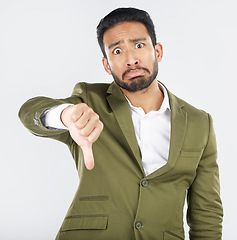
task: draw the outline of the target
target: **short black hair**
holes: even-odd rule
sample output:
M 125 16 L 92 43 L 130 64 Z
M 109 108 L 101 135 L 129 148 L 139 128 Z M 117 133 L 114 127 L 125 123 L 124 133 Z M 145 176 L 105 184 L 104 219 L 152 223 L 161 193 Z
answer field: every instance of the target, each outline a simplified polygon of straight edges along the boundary
M 114 10 L 107 15 L 103 18 L 101 20 L 97 27 L 97 39 L 102 52 L 105 58 L 106 56 L 103 40 L 104 34 L 107 30 L 111 28 L 120 23 L 127 22 L 139 22 L 143 24 L 144 24 L 152 41 L 153 46 L 155 46 L 157 42 L 156 41 L 156 37 L 155 28 L 152 20 L 149 15 L 146 11 L 134 8 L 128 7 L 130 8 L 118 8 Z

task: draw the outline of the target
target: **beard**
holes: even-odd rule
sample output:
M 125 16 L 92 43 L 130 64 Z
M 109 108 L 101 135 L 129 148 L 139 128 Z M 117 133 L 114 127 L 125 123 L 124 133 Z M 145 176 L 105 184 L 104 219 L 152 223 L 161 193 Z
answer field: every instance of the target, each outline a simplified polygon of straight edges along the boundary
M 154 80 L 155 80 L 158 73 L 158 63 L 155 61 L 154 60 L 153 69 L 151 73 L 150 70 L 146 68 L 140 67 L 139 66 L 135 68 L 131 69 L 129 69 L 123 73 L 122 78 L 123 79 L 121 79 L 111 71 L 114 80 L 118 86 L 130 92 L 135 92 L 148 88 Z M 129 79 L 128 82 L 125 82 L 124 79 L 125 75 L 131 70 L 135 70 L 133 69 L 141 69 L 145 71 L 150 75 L 146 77 L 144 76 L 140 76 Z

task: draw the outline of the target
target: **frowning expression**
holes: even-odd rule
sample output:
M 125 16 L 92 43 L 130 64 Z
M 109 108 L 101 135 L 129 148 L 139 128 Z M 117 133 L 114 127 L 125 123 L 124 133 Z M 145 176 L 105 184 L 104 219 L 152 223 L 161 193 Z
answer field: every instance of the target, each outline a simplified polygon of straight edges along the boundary
M 111 28 L 105 32 L 103 40 L 106 54 L 107 58 L 103 58 L 103 64 L 105 69 L 109 74 L 113 75 L 115 82 L 123 89 L 133 92 L 141 90 L 148 87 L 153 81 L 156 77 L 158 70 L 158 63 L 162 58 L 162 48 L 161 44 L 156 44 L 154 48 L 150 37 L 145 26 L 139 22 L 125 22 L 117 25 Z

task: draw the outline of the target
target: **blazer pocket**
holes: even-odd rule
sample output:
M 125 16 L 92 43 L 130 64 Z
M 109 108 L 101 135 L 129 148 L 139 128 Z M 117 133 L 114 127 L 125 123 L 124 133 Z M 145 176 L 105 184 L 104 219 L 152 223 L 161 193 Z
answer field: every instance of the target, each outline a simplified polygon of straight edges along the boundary
M 184 238 L 177 235 L 171 232 L 164 232 L 164 235 L 163 240 L 184 240 Z
M 186 158 L 201 158 L 201 157 L 203 153 L 204 149 L 194 150 L 188 150 L 185 149 L 181 150 L 181 157 Z
M 107 229 L 108 221 L 108 216 L 106 215 L 100 214 L 96 214 L 94 215 L 81 215 L 69 217 L 65 218 L 61 228 L 61 231 L 81 230 L 96 230 L 100 229 L 103 230 Z

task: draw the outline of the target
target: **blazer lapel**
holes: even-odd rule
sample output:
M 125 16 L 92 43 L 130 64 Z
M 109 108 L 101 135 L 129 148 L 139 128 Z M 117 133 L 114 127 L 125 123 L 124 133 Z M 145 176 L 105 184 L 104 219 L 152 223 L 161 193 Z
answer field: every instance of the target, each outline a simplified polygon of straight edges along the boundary
M 177 159 L 181 151 L 185 136 L 187 124 L 187 114 L 185 110 L 184 111 L 184 106 L 179 104 L 178 100 L 174 95 L 169 92 L 168 92 L 170 100 L 171 108 L 171 132 L 170 149 L 169 153 L 168 164 L 172 167 L 174 166 Z
M 185 107 L 181 104 L 180 104 L 176 96 L 175 96 L 167 90 L 169 98 L 171 110 L 171 131 L 170 144 L 169 155 L 167 164 L 162 167 L 156 171 L 152 173 L 149 177 L 151 178 L 154 177 L 159 176 L 167 172 L 173 168 L 179 156 L 184 141 L 187 123 L 187 114 L 183 108 Z
M 107 93 L 109 94 L 107 98 L 107 100 L 110 106 L 119 125 L 119 126 L 123 133 L 130 148 L 140 167 L 144 175 L 145 174 L 142 165 L 140 152 L 137 141 L 131 116 L 131 114 L 129 106 L 127 101 L 120 89 L 115 82 L 113 82 L 108 89 Z
M 117 84 L 113 82 L 108 89 L 107 93 L 109 94 L 107 100 L 124 135 L 130 148 L 140 167 L 145 177 L 144 170 L 142 164 L 141 157 L 136 137 L 129 107 L 128 103 Z M 175 96 L 167 90 L 168 94 L 171 108 L 171 133 L 169 155 L 167 164 L 162 167 L 156 171 L 149 175 L 149 178 L 159 176 L 167 172 L 173 168 L 182 148 L 183 143 L 185 135 L 187 122 L 187 114 L 183 108 L 184 106 L 180 104 L 176 96 Z

